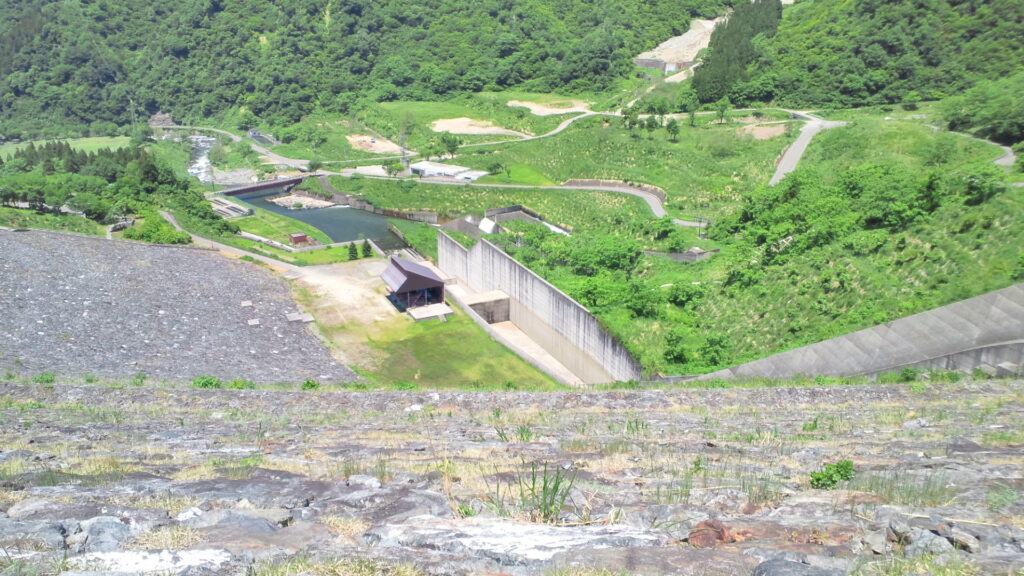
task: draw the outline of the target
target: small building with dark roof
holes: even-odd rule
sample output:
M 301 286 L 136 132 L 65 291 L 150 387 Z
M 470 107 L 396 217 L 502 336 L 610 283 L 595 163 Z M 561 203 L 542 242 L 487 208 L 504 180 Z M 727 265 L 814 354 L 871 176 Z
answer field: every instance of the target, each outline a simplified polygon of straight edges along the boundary
M 388 288 L 393 302 L 401 308 L 411 308 L 433 304 L 444 303 L 445 294 L 444 287 L 444 280 L 427 267 L 407 260 L 392 256 L 388 266 L 381 276 Z

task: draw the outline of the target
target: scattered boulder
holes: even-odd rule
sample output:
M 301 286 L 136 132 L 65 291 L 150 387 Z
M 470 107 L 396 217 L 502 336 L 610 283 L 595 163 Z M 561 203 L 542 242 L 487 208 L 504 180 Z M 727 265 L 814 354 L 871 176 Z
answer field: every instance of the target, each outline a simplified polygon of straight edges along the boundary
M 68 548 L 75 553 L 100 552 L 108 552 L 117 551 L 122 543 L 129 539 L 132 535 L 130 527 L 117 518 L 109 516 L 99 516 L 80 523 L 78 532 L 69 536 L 67 540 Z
M 912 558 L 927 554 L 941 554 L 953 551 L 953 546 L 947 539 L 940 536 L 931 531 L 918 528 L 912 528 L 907 536 L 907 543 L 904 549 L 905 556 Z
M 753 572 L 753 576 L 845 576 L 845 572 L 814 567 L 806 564 L 783 559 L 775 559 L 763 562 L 756 567 Z
M 42 521 L 29 521 L 16 519 L 0 518 L 0 549 L 7 550 L 36 549 L 41 547 L 46 549 L 61 550 L 65 548 L 65 536 L 66 530 L 62 523 Z
M 692 546 L 699 548 L 712 548 L 722 543 L 726 543 L 735 542 L 735 535 L 718 519 L 704 520 L 691 530 L 687 538 L 687 542 Z

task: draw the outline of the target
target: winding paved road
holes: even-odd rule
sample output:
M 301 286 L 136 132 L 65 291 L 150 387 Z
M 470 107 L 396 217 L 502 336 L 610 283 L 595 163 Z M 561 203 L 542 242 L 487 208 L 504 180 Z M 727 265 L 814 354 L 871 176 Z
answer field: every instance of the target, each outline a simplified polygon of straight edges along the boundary
M 801 129 L 800 135 L 794 143 L 788 147 L 782 156 L 772 177 L 768 185 L 775 185 L 789 173 L 794 171 L 812 139 L 820 130 L 845 126 L 846 122 L 829 121 L 822 119 L 807 112 L 792 111 L 791 113 L 798 118 L 806 120 L 805 124 Z

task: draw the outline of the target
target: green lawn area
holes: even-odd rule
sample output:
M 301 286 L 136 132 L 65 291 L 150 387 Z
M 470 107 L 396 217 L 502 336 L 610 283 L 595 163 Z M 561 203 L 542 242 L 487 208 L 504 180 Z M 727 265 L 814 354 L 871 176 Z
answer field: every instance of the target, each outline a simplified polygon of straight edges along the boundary
M 130 140 L 130 137 L 88 137 L 53 141 L 65 142 L 69 143 L 74 149 L 86 152 L 95 152 L 103 148 L 116 149 L 127 145 Z M 5 158 L 10 154 L 29 145 L 29 142 L 9 143 L 0 144 L 0 158 Z M 44 145 L 47 141 L 33 141 L 36 146 Z
M 305 233 L 309 237 L 323 244 L 333 243 L 329 236 L 313 226 L 285 216 L 256 207 L 237 199 L 231 199 L 256 211 L 253 215 L 232 220 L 244 231 L 286 244 L 289 242 L 289 234 L 298 232 Z
M 39 214 L 32 210 L 19 209 L 4 207 L 0 207 L 0 226 L 12 228 L 33 228 L 64 231 L 97 236 L 102 236 L 107 228 L 81 216 L 67 214 Z
M 877 113 L 873 115 L 861 112 L 850 118 L 847 126 L 821 132 L 815 137 L 801 161 L 801 167 L 818 166 L 826 179 L 833 177 L 848 169 L 867 163 L 897 163 L 913 168 L 923 168 L 930 165 L 945 165 L 952 169 L 971 163 L 990 162 L 1003 154 L 1002 150 L 997 146 L 949 132 L 938 132 L 916 119 L 896 119 L 886 120 Z
M 429 321 L 415 323 L 403 318 L 383 333 L 375 335 L 370 342 L 371 348 L 384 357 L 376 370 L 364 374 L 373 383 L 385 386 L 399 386 L 403 383 L 425 388 L 476 390 L 560 390 L 565 388 L 531 366 L 493 339 L 464 314 L 459 311 L 445 322 Z

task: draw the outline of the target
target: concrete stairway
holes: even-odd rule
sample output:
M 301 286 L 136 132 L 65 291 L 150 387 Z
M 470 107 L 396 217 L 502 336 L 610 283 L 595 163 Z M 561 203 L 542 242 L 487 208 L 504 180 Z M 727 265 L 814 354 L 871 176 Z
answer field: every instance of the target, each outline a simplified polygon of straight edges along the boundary
M 988 371 L 1001 372 L 1019 370 L 1024 361 L 1024 283 L 850 334 L 803 347 L 702 376 L 701 378 L 762 377 L 779 379 L 802 375 L 848 376 L 878 374 L 908 367 L 954 370 L 971 370 L 979 367 Z

